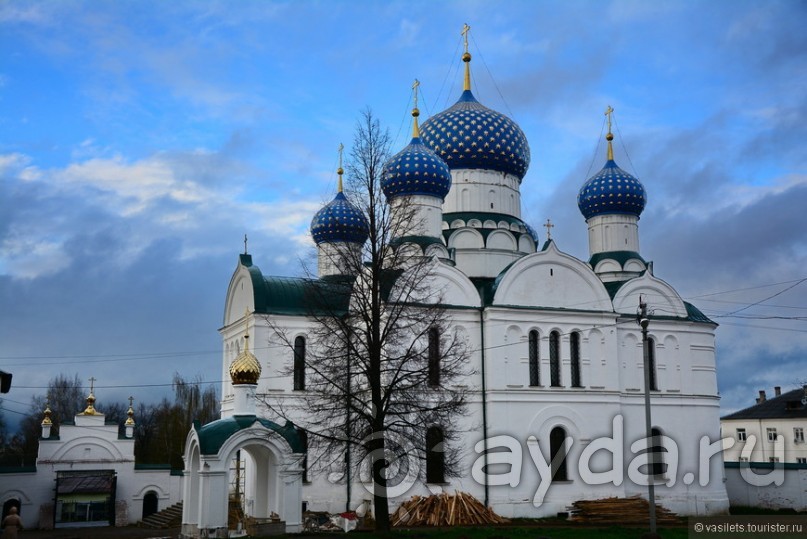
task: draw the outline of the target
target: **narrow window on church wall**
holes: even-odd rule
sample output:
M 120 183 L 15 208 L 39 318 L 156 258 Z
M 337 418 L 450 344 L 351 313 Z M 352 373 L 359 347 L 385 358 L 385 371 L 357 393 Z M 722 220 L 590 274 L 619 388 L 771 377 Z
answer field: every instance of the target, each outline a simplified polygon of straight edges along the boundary
M 571 387 L 582 387 L 581 378 L 580 340 L 580 336 L 579 332 L 573 332 L 570 336 L 570 346 L 571 368 Z
M 428 385 L 434 387 L 439 386 L 440 382 L 440 351 L 439 332 L 437 328 L 430 328 L 428 335 Z
M 305 484 L 310 482 L 309 476 L 308 457 L 308 437 L 306 431 L 298 428 L 297 433 L 299 437 L 304 451 L 304 455 L 302 463 L 302 480 Z
M 529 358 L 529 386 L 540 386 L 539 342 L 539 336 L 538 331 L 533 330 L 529 332 L 528 348 Z
M 445 482 L 445 470 L 444 437 L 442 429 L 436 426 L 432 426 L 427 429 L 426 436 L 426 483 L 441 483 Z
M 549 343 L 550 361 L 550 378 L 551 386 L 556 387 L 561 387 L 561 377 L 560 354 L 560 335 L 557 331 L 553 331 L 550 335 Z
M 559 481 L 568 481 L 566 459 L 566 449 L 565 445 L 566 433 L 562 427 L 554 427 L 550 433 L 550 446 L 552 482 Z
M 649 386 L 650 390 L 658 390 L 657 378 L 656 371 L 656 359 L 655 342 L 653 338 L 649 338 L 647 343 L 648 349 L 648 366 L 650 378 Z
M 306 347 L 305 338 L 299 335 L 294 342 L 293 388 L 295 390 L 305 390 L 305 363 Z

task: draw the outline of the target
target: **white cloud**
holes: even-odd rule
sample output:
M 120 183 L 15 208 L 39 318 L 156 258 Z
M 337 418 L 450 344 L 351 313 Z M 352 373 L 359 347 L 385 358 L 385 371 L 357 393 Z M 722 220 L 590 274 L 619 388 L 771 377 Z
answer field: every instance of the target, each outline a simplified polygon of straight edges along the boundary
M 310 247 L 308 228 L 311 217 L 322 206 L 320 201 L 286 193 L 283 199 L 244 203 L 253 197 L 243 178 L 232 172 L 240 167 L 207 150 L 196 149 L 182 154 L 157 154 L 138 160 L 128 160 L 119 155 L 111 158 L 92 158 L 71 163 L 63 168 L 38 169 L 25 154 L 0 155 L 0 170 L 6 170 L 9 182 L 17 182 L 20 200 L 14 204 L 21 210 L 8 216 L 10 225 L 4 238 L 0 238 L 0 272 L 15 278 L 30 279 L 59 272 L 101 248 L 107 250 L 105 262 L 119 269 L 129 266 L 148 248 L 158 242 L 178 241 L 178 259 L 185 260 L 221 254 L 232 248 L 232 238 L 244 232 L 257 233 L 265 240 L 290 242 L 292 250 L 279 256 L 286 261 L 296 258 L 296 251 Z M 199 177 L 205 185 L 193 179 Z
M 12 153 L 0 155 L 0 174 L 7 174 L 14 170 L 18 170 L 29 164 L 31 160 L 30 157 L 20 153 Z
M 167 198 L 183 203 L 199 203 L 216 198 L 216 194 L 191 181 L 177 179 L 173 171 L 166 163 L 154 158 L 149 158 L 129 164 L 120 155 L 110 159 L 95 158 L 79 163 L 71 164 L 63 171 L 54 173 L 54 180 L 67 182 L 76 187 L 92 187 L 110 195 L 106 201 L 112 207 L 117 207 L 123 216 L 128 216 L 144 211 L 159 198 Z
M 31 279 L 45 275 L 52 275 L 69 266 L 71 259 L 66 251 L 62 242 L 44 239 L 33 238 L 28 231 L 23 232 L 16 228 L 0 242 L 0 274 L 12 276 L 23 279 Z

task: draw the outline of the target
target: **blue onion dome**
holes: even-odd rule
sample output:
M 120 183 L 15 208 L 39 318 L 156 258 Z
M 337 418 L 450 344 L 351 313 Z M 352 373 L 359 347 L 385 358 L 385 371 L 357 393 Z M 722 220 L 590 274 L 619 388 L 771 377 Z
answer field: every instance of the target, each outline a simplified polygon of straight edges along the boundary
M 527 140 L 522 130 L 513 120 L 502 114 L 486 107 L 477 101 L 470 90 L 466 89 L 462 94 L 458 102 L 448 109 L 432 117 L 425 122 L 421 130 L 424 143 L 445 160 L 451 170 L 464 169 L 475 169 L 492 170 L 512 174 L 522 180 L 530 164 L 530 152 Z
M 611 116 L 613 109 L 609 106 L 605 114 L 608 118 L 607 149 L 607 160 L 603 168 L 584 183 L 578 194 L 578 207 L 586 220 L 597 215 L 610 214 L 627 214 L 639 217 L 645 207 L 647 198 L 645 189 L 639 180 L 627 172 L 618 167 L 614 160 L 612 142 L 614 137 L 611 131 Z
M 369 226 L 365 215 L 347 199 L 342 190 L 342 176 L 343 170 L 340 165 L 338 172 L 339 177 L 338 186 L 338 192 L 334 199 L 317 212 L 311 222 L 311 233 L 316 244 L 345 242 L 363 244 L 369 236 Z
M 398 197 L 416 195 L 432 196 L 444 200 L 451 187 L 451 173 L 445 162 L 441 159 L 421 141 L 417 119 L 419 112 L 416 106 L 411 113 L 414 119 L 413 126 L 413 137 L 410 144 L 390 159 L 384 166 L 382 175 L 381 186 L 388 200 Z

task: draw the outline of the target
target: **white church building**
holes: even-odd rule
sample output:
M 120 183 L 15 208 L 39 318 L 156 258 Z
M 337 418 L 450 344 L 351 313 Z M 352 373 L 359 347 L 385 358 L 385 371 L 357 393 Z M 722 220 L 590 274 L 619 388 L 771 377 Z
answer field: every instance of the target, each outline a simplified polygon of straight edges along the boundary
M 96 405 L 96 399 L 91 385 L 86 408 L 75 414 L 73 422 L 62 421 L 57 434 L 53 426 L 50 406 L 45 408 L 36 466 L 0 469 L 0 500 L 5 518 L 11 507 L 16 507 L 27 528 L 51 529 L 102 526 L 126 526 L 137 522 L 180 501 L 182 476 L 172 472 L 168 466 L 139 465 L 135 464 L 134 415 L 131 401 L 122 431 L 117 423 L 107 421 L 105 414 Z
M 568 254 L 548 236 L 544 242 L 522 218 L 521 187 L 531 161 L 527 137 L 512 119 L 479 103 L 470 89 L 470 59 L 466 44 L 464 90 L 455 104 L 418 125 L 416 111 L 412 141 L 387 164 L 382 186 L 392 208 L 404 198 L 419 211 L 408 234 L 400 238 L 400 247 L 436 260 L 433 276 L 454 327 L 467 338 L 473 376 L 463 382 L 472 389 L 460 475 L 430 482 L 422 473 L 411 489 L 392 500 L 393 507 L 413 495 L 443 490 L 469 492 L 505 517 L 543 517 L 566 511 L 573 500 L 645 495 L 647 488 L 637 471 L 645 435 L 643 340 L 636 316 L 641 297 L 650 307 L 649 359 L 653 430 L 662 465 L 655 468 L 657 502 L 682 515 L 723 513 L 729 509 L 721 456 L 704 450 L 719 439 L 720 420 L 715 357 L 715 323 L 682 299 L 673 287 L 655 275 L 654 266 L 641 255 L 639 220 L 648 198 L 642 182 L 615 164 L 609 121 L 604 167 L 581 186 L 576 202 L 588 227 L 589 260 L 580 260 Z M 253 386 L 259 400 L 294 400 L 304 389 L 306 351 L 317 347 L 303 293 L 311 279 L 264 275 L 248 253 L 240 256 L 227 292 L 223 323 L 222 418 L 239 416 L 239 383 L 231 383 L 232 367 L 245 350 L 244 327 L 254 339 L 254 355 L 262 373 Z M 319 251 L 319 280 L 341 273 L 330 255 L 340 245 L 360 245 L 368 238 L 364 217 L 342 192 L 341 185 L 335 199 L 313 217 L 312 234 Z M 337 512 L 359 505 L 372 496 L 358 477 L 350 481 L 304 471 L 300 502 L 309 509 Z M 549 479 L 534 462 L 536 457 L 560 456 Z M 502 454 L 479 451 L 485 438 L 489 449 L 507 449 L 510 467 L 501 464 Z M 485 484 L 474 477 L 474 468 L 488 470 L 493 480 Z M 294 343 L 292 351 L 278 343 L 277 327 Z M 246 488 L 246 507 L 259 495 Z M 260 405 L 256 416 L 272 417 Z

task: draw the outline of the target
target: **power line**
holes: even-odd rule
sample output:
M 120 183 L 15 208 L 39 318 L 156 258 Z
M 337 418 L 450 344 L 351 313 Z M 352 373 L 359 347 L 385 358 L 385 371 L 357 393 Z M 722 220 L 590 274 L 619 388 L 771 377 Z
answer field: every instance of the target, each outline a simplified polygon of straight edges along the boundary
M 763 302 L 776 297 L 806 281 L 807 281 L 807 277 L 801 279 L 780 291 L 769 296 L 768 297 L 753 303 L 729 313 L 725 316 L 733 315 L 750 308 Z

